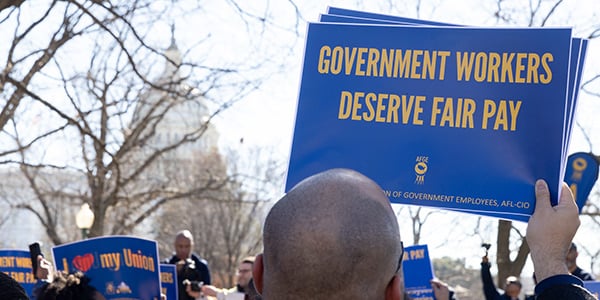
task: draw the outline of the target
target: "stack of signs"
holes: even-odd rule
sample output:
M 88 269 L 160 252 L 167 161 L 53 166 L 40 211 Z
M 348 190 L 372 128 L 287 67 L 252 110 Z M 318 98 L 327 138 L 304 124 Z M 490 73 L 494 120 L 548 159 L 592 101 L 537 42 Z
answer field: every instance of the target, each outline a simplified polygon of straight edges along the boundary
M 405 292 L 412 297 L 410 299 L 434 299 L 433 292 L 430 281 L 434 278 L 432 265 L 430 259 L 427 245 L 413 245 L 415 246 L 406 247 L 403 258 L 402 267 L 404 278 Z
M 32 262 L 30 256 L 29 250 L 0 250 L 0 272 L 3 272 L 17 281 L 25 290 L 30 297 L 32 296 L 33 289 L 37 281 L 32 271 Z
M 107 300 L 115 299 L 148 300 L 160 299 L 160 275 L 157 243 L 155 241 L 126 236 L 105 236 L 56 246 L 52 248 L 56 269 L 71 273 L 80 271 L 91 278 L 90 284 L 96 288 Z
M 427 206 L 491 216 L 512 220 L 527 221 L 535 206 L 534 183 L 539 178 L 548 181 L 554 205 L 558 200 L 558 194 L 564 173 L 572 122 L 587 42 L 573 37 L 571 28 L 485 28 L 467 27 L 333 8 L 329 8 L 328 13 L 321 16 L 321 22 L 308 24 L 308 28 L 294 134 L 286 185 L 286 191 L 306 177 L 331 168 L 347 168 L 357 170 L 376 181 L 393 203 Z

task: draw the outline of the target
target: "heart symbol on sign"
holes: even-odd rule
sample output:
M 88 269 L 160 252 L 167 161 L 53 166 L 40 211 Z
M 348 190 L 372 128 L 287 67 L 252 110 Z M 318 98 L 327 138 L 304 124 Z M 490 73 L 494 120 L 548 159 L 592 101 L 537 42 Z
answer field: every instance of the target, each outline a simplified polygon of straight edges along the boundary
M 73 263 L 74 267 L 83 272 L 85 272 L 90 269 L 94 261 L 94 256 L 90 253 L 86 253 L 88 254 L 80 255 L 77 256 L 73 259 Z

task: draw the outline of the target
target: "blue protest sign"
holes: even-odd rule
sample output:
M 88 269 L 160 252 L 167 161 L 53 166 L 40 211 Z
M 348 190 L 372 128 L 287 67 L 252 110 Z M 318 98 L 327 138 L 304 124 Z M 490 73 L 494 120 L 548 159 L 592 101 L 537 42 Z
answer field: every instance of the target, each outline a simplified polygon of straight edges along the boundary
M 580 213 L 599 175 L 599 163 L 596 157 L 592 153 L 577 152 L 579 153 L 574 153 L 569 156 L 567 162 L 567 166 L 564 180 L 570 187 L 575 197 Z
M 70 272 L 81 271 L 91 278 L 91 285 L 104 295 L 107 300 L 116 299 L 160 300 L 160 275 L 157 242 L 129 236 L 105 236 L 57 246 L 52 248 L 56 269 Z
M 286 186 L 287 190 L 304 178 L 329 168 L 344 167 L 360 171 L 380 184 L 392 202 L 473 211 L 488 211 L 522 216 L 532 214 L 534 205 L 533 185 L 537 178 L 546 178 L 556 204 L 561 173 L 563 150 L 571 40 L 571 29 L 537 29 L 429 27 L 314 23 L 309 25 L 293 142 Z M 538 67 L 535 72 L 515 74 L 516 53 L 527 53 L 518 60 L 532 59 Z M 503 69 L 483 70 L 483 60 L 501 63 L 505 57 Z
M 567 93 L 565 117 L 565 121 L 563 125 L 563 138 L 562 150 L 563 154 L 561 161 L 565 160 L 568 141 L 570 137 L 572 122 L 575 110 L 576 103 L 587 46 L 587 40 L 573 37 L 571 47 L 571 59 L 569 67 L 569 79 L 567 89 Z M 357 11 L 338 8 L 330 7 L 327 14 L 320 15 L 320 22 L 326 22 L 356 24 L 394 24 L 418 26 L 430 25 L 458 26 L 454 24 L 445 24 L 421 20 Z M 450 208 L 453 210 L 470 213 L 520 221 L 526 221 L 530 218 L 528 214 L 507 212 L 497 212 L 492 209 L 488 211 L 475 210 L 456 208 Z M 567 162 L 561 163 L 561 170 L 565 171 L 563 167 Z
M 404 277 L 405 292 L 410 295 L 412 299 L 434 299 L 433 292 L 430 282 L 433 278 L 433 269 L 429 255 L 427 245 L 415 245 L 413 246 L 405 247 L 405 249 L 402 266 Z
M 0 250 L 0 272 L 3 272 L 14 279 L 20 284 L 21 284 L 30 297 L 32 294 L 33 288 L 37 281 L 32 272 L 32 267 L 30 255 L 28 250 Z
M 160 264 L 161 292 L 165 295 L 167 300 L 172 300 L 170 299 L 177 300 L 178 298 L 178 284 L 177 277 L 176 266 L 171 264 Z

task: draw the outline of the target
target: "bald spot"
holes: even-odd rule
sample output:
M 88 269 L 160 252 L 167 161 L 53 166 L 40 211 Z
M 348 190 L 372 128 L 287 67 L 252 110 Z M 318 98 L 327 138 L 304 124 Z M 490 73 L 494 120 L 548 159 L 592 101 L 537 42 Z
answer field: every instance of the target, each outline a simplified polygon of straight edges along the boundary
M 400 239 L 398 225 L 389 201 L 376 183 L 359 173 L 342 169 L 335 169 L 311 177 L 301 182 L 274 205 L 266 219 L 263 233 L 264 241 L 264 293 L 266 299 L 294 299 L 282 295 L 296 295 L 300 298 L 311 299 L 343 299 L 359 298 L 364 299 L 383 298 L 385 288 L 393 276 L 397 266 L 400 253 Z
M 177 241 L 179 239 L 185 239 L 190 240 L 193 244 L 193 236 L 189 230 L 182 230 L 177 233 L 175 237 L 175 241 Z

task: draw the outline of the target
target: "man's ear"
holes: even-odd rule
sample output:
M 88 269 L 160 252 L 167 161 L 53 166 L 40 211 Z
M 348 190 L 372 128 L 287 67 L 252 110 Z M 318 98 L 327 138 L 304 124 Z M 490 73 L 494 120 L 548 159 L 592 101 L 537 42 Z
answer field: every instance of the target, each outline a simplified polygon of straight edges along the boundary
M 385 295 L 385 299 L 388 300 L 403 300 L 402 281 L 400 277 L 397 274 L 392 277 L 386 289 Z
M 258 293 L 262 295 L 263 291 L 263 274 L 264 268 L 263 261 L 263 257 L 262 253 L 256 256 L 255 259 L 253 266 L 253 279 L 255 287 Z

